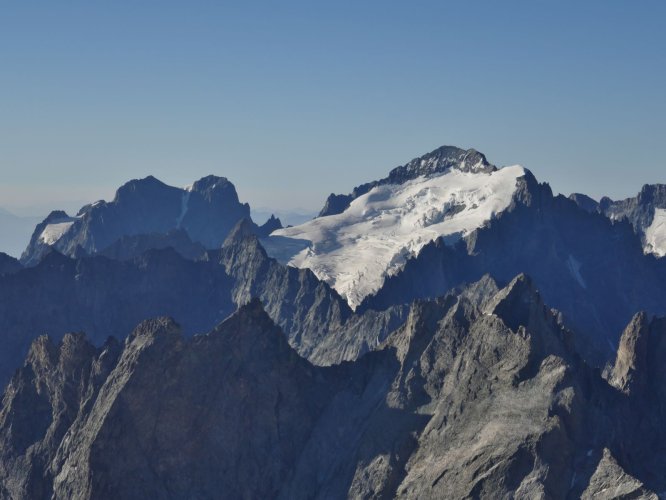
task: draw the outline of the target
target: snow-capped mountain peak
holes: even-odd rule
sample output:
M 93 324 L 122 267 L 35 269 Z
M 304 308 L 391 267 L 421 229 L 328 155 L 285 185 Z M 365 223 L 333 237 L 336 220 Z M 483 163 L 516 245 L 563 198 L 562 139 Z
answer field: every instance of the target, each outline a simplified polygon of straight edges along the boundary
M 466 150 L 453 146 L 442 146 L 401 166 L 392 169 L 387 177 L 355 187 L 351 193 L 346 195 L 331 194 L 327 200 L 319 216 L 333 215 L 343 212 L 353 200 L 365 194 L 376 186 L 388 184 L 401 184 L 419 177 L 442 174 L 455 169 L 463 172 L 488 173 L 495 171 L 496 167 L 488 162 L 483 154 L 473 149 Z
M 399 169 L 401 174 L 425 173 L 402 182 L 378 183 L 368 191 L 352 200 L 342 213 L 319 217 L 301 225 L 274 231 L 265 245 L 269 253 L 280 260 L 298 268 L 309 268 L 321 279 L 326 281 L 342 295 L 353 308 L 357 307 L 367 295 L 374 293 L 382 286 L 385 277 L 393 274 L 402 268 L 408 257 L 416 254 L 428 243 L 441 237 L 450 243 L 458 240 L 483 225 L 510 205 L 519 180 L 526 172 L 520 165 L 497 169 L 485 161 L 485 156 L 478 154 L 470 164 L 464 159 L 458 165 L 463 164 L 467 168 L 439 168 L 445 157 L 414 160 Z

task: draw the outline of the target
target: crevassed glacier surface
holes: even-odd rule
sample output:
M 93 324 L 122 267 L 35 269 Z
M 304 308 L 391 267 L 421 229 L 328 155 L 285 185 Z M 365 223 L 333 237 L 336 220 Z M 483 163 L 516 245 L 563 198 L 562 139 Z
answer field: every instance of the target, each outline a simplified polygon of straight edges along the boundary
M 454 169 L 437 176 L 423 176 L 401 184 L 380 185 L 354 200 L 344 212 L 311 220 L 301 225 L 274 231 L 266 245 L 268 252 L 277 259 L 299 268 L 308 268 L 334 288 L 345 298 L 352 308 L 356 308 L 366 296 L 375 292 L 381 287 L 386 276 L 393 274 L 402 268 L 408 257 L 417 253 L 428 243 L 440 237 L 452 242 L 480 227 L 510 205 L 518 180 L 526 173 L 522 166 L 509 166 L 490 173 L 466 172 Z

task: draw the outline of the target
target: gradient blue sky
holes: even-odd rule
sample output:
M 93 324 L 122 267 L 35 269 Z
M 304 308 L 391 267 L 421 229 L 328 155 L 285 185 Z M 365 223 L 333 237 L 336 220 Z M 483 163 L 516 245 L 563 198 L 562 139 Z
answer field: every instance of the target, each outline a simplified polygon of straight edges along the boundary
M 595 196 L 628 197 L 648 182 L 666 182 L 663 146 L 666 142 L 666 2 L 660 1 L 345 1 L 327 2 L 115 1 L 9 1 L 0 3 L 0 205 L 23 213 L 107 198 L 127 179 L 153 174 L 170 184 L 184 185 L 208 173 L 227 176 L 235 183 L 242 198 L 256 206 L 318 209 L 329 192 L 346 192 L 359 183 L 384 176 L 393 167 L 445 143 L 477 148 L 497 165 L 521 163 L 559 192 L 583 191 Z

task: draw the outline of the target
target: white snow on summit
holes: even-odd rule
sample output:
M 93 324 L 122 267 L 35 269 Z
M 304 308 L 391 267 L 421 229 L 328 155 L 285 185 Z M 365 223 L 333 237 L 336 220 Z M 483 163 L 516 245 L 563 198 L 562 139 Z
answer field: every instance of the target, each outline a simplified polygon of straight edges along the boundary
M 652 224 L 645 230 L 645 253 L 652 253 L 660 257 L 666 256 L 666 209 L 660 208 L 656 208 Z
M 338 291 L 354 309 L 368 295 L 374 293 L 381 287 L 386 276 L 394 274 L 402 268 L 408 257 L 416 254 L 428 243 L 442 236 L 448 242 L 456 241 L 481 226 L 508 207 L 516 189 L 517 181 L 526 171 L 520 166 L 510 166 L 490 173 L 468 172 L 453 169 L 436 176 L 423 176 L 402 184 L 380 185 L 354 200 L 343 213 L 314 219 L 298 226 L 278 230 L 272 233 L 265 246 L 270 255 L 295 267 L 308 268 Z

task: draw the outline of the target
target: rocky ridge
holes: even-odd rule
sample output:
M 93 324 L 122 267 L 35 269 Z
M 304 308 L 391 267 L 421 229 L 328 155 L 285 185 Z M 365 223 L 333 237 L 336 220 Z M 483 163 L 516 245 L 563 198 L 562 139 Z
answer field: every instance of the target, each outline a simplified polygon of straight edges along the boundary
M 187 340 L 173 321 L 165 318 L 143 322 L 122 344 L 111 340 L 98 349 L 79 335 L 68 335 L 58 344 L 43 336 L 34 341 L 24 367 L 13 378 L 4 395 L 0 417 L 0 491 L 14 498 L 171 498 L 200 497 L 275 498 L 463 498 L 595 498 L 610 491 L 639 498 L 654 498 L 665 482 L 658 444 L 663 442 L 663 431 L 654 428 L 663 416 L 663 391 L 648 397 L 638 391 L 628 393 L 607 382 L 576 354 L 570 333 L 543 303 L 531 280 L 523 274 L 495 293 L 454 294 L 413 304 L 406 323 L 387 338 L 380 349 L 353 362 L 325 368 L 312 365 L 295 353 L 257 300 L 251 301 L 210 333 Z M 664 320 L 654 319 L 639 334 L 662 346 Z M 651 380 L 662 366 L 649 355 L 634 368 L 647 371 L 644 380 Z M 618 353 L 618 375 L 626 358 L 642 357 Z M 652 444 L 637 436 L 645 431 L 654 431 Z M 638 343 L 622 340 L 628 350 Z M 637 329 L 629 326 L 627 336 L 633 336 Z M 649 418 L 636 419 L 638 409 Z
M 666 184 L 645 184 L 637 196 L 621 200 L 613 200 L 605 196 L 598 202 L 584 195 L 578 194 L 573 194 L 569 197 L 587 211 L 602 213 L 614 221 L 627 221 L 632 225 L 636 233 L 641 239 L 645 252 L 653 254 L 659 257 L 666 256 Z
M 0 355 L 0 382 L 6 382 L 27 352 L 31 342 L 37 334 L 47 333 L 58 342 L 66 332 L 85 331 L 93 343 L 100 345 L 110 334 L 121 336 L 144 318 L 166 315 L 176 318 L 187 336 L 208 331 L 242 304 L 258 296 L 275 322 L 283 329 L 290 343 L 302 355 L 319 364 L 329 364 L 356 358 L 374 347 L 404 320 L 406 306 L 398 306 L 361 315 L 354 314 L 334 290 L 316 278 L 312 272 L 284 266 L 267 256 L 258 239 L 252 221 L 244 219 L 231 232 L 220 250 L 207 251 L 197 260 L 190 260 L 182 254 L 201 248 L 184 239 L 182 247 L 145 250 L 143 245 L 164 242 L 160 237 L 127 237 L 100 255 L 71 258 L 52 250 L 36 265 L 0 276 L 0 330 L 3 336 L 3 349 Z M 171 235 L 166 242 L 171 243 L 180 235 Z

